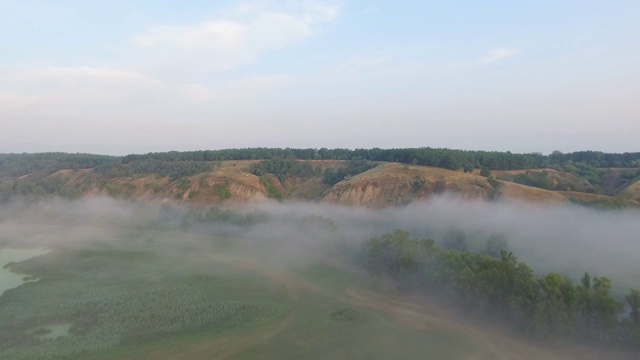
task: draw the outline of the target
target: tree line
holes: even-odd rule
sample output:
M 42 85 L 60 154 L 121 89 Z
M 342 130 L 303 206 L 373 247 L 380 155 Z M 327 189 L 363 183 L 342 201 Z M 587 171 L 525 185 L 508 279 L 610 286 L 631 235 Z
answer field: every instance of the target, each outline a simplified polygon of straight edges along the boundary
M 363 245 L 362 260 L 372 275 L 386 274 L 395 279 L 400 288 L 414 287 L 451 300 L 477 313 L 505 319 L 522 331 L 541 338 L 556 339 L 570 339 L 611 344 L 616 343 L 640 350 L 640 291 L 633 289 L 622 299 L 616 299 L 612 294 L 612 281 L 604 276 L 598 277 L 585 273 L 578 283 L 555 272 L 540 276 L 535 275 L 533 269 L 520 260 L 511 252 L 502 249 L 498 256 L 444 248 L 431 239 L 411 238 L 408 232 L 397 230 L 391 233 L 372 238 Z
M 583 151 L 568 153 L 556 151 L 549 155 L 537 153 L 520 154 L 511 152 L 487 151 L 473 151 L 424 147 L 423 148 L 367 149 L 331 149 L 253 148 L 153 153 L 127 155 L 123 157 L 85 154 L 53 153 L 21 154 L 0 154 L 0 176 L 19 176 L 42 171 L 51 173 L 63 169 L 85 169 L 111 165 L 144 164 L 156 164 L 162 162 L 204 162 L 234 160 L 268 160 L 281 159 L 304 160 L 346 160 L 359 159 L 371 161 L 396 162 L 445 168 L 453 170 L 483 168 L 494 170 L 508 170 L 546 168 L 561 168 L 567 171 L 585 176 L 594 176 L 593 169 L 617 167 L 640 168 L 640 152 L 632 153 L 607 153 L 596 151 Z
M 256 148 L 154 153 L 135 155 L 127 155 L 121 160 L 125 163 L 136 160 L 151 159 L 166 161 L 210 161 L 276 159 L 318 160 L 350 160 L 356 158 L 372 161 L 397 162 L 411 164 L 433 166 L 456 170 L 472 167 L 477 168 L 487 167 L 492 170 L 508 170 L 551 167 L 580 164 L 595 168 L 626 167 L 640 167 L 640 152 L 632 153 L 607 153 L 596 151 L 583 151 L 568 153 L 556 151 L 549 155 L 538 153 L 519 154 L 519 153 L 492 151 L 473 151 L 439 148 L 421 147 L 423 148 L 367 149 L 328 149 Z
M 493 151 L 471 151 L 424 147 L 423 148 L 369 149 L 334 149 L 252 148 L 135 154 L 120 157 L 88 154 L 48 153 L 32 154 L 0 154 L 0 178 L 13 178 L 31 174 L 48 175 L 64 169 L 93 169 L 97 173 L 109 178 L 152 175 L 168 176 L 173 180 L 212 170 L 215 162 L 234 160 L 264 160 L 258 165 L 251 166 L 250 171 L 256 174 L 272 173 L 282 181 L 291 176 L 308 177 L 314 170 L 307 160 L 347 160 L 352 162 L 345 168 L 327 169 L 323 177 L 324 182 L 331 185 L 372 167 L 372 162 L 391 162 L 438 167 L 453 170 L 463 170 L 467 172 L 479 169 L 486 171 L 497 170 L 543 169 L 548 168 L 571 173 L 588 182 L 592 186 L 581 190 L 600 193 L 604 168 L 620 167 L 640 169 L 640 153 L 606 153 L 595 151 L 583 151 L 568 153 L 556 151 L 549 155 L 537 153 L 522 154 Z M 568 183 L 554 186 L 544 177 L 522 176 L 514 181 L 534 186 L 556 190 L 580 190 Z M 625 180 L 632 182 L 639 176 L 640 172 L 626 172 Z
M 100 155 L 59 153 L 13 154 L 0 154 L 0 177 L 17 177 L 29 174 L 42 172 L 49 174 L 65 169 L 71 169 L 75 170 L 93 168 L 104 164 L 113 163 L 119 161 L 120 157 Z

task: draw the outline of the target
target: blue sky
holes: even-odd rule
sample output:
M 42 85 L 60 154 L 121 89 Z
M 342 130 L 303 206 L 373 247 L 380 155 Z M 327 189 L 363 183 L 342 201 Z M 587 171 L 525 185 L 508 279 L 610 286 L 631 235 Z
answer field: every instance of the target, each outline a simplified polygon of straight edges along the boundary
M 314 1 L 74 1 L 0 1 L 0 152 L 58 151 L 121 154 L 160 151 L 266 146 L 285 147 L 415 147 L 422 146 L 549 153 L 554 150 L 640 151 L 640 44 L 640 2 L 636 1 Z

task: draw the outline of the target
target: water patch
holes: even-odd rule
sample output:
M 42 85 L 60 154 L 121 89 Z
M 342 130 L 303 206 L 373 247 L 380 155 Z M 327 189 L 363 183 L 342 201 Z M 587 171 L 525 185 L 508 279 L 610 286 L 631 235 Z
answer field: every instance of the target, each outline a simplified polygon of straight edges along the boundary
M 71 323 L 62 323 L 58 324 L 54 324 L 42 326 L 31 330 L 26 333 L 33 335 L 42 340 L 54 340 L 59 338 L 68 336 L 72 325 Z
M 45 249 L 2 249 L 0 252 L 0 296 L 7 290 L 17 287 L 29 281 L 34 281 L 30 277 L 23 274 L 18 274 L 13 272 L 4 266 L 13 262 L 21 262 L 37 256 L 43 255 L 49 252 Z

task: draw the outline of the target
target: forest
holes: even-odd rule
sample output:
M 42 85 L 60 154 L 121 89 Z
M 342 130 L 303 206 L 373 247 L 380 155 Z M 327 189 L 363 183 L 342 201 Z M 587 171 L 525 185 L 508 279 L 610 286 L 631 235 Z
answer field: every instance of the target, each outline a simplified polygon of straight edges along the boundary
M 622 299 L 616 299 L 612 293 L 612 281 L 605 276 L 592 276 L 586 271 L 578 283 L 556 272 L 538 274 L 528 265 L 520 260 L 510 251 L 501 249 L 506 244 L 490 237 L 484 251 L 475 253 L 466 250 L 455 241 L 439 245 L 433 240 L 426 238 L 412 238 L 407 231 L 397 230 L 371 239 L 362 246 L 361 261 L 373 276 L 387 275 L 395 280 L 399 289 L 405 290 L 416 289 L 451 303 L 455 303 L 469 314 L 506 322 L 522 333 L 546 340 L 574 340 L 637 348 L 640 344 L 640 291 L 633 289 Z
M 126 155 L 122 157 L 84 154 L 50 153 L 26 154 L 0 154 L 0 176 L 20 176 L 36 172 L 46 172 L 50 173 L 63 169 L 74 169 L 99 168 L 102 173 L 115 175 L 156 171 L 160 167 L 159 163 L 170 162 L 178 163 L 176 172 L 190 173 L 194 163 L 231 160 L 264 160 L 283 159 L 306 160 L 345 160 L 360 159 L 364 160 L 392 162 L 439 167 L 452 170 L 467 170 L 486 168 L 493 170 L 506 170 L 552 168 L 561 169 L 572 173 L 587 174 L 595 169 L 615 167 L 640 168 L 640 153 L 607 153 L 596 151 L 583 151 L 567 153 L 556 151 L 549 155 L 537 153 L 523 154 L 494 151 L 473 151 L 424 147 L 416 148 L 382 149 L 378 148 L 366 149 L 328 149 L 254 148 L 155 153 Z M 168 173 L 173 173 L 173 170 L 159 170 Z

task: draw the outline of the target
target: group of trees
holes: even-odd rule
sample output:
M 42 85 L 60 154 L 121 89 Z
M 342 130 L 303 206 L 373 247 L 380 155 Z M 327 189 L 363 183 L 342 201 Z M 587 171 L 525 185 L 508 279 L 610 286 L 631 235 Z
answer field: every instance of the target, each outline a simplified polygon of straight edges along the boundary
M 18 177 L 29 174 L 42 172 L 50 174 L 63 169 L 74 169 L 72 170 L 93 168 L 99 165 L 118 162 L 121 158 L 111 156 L 84 154 L 52 153 L 38 153 L 34 154 L 0 154 L 0 177 Z
M 596 180 L 591 179 L 593 183 L 586 183 L 584 182 L 579 184 L 575 182 L 568 181 L 558 178 L 555 181 L 551 179 L 548 171 L 544 170 L 542 171 L 534 171 L 518 174 L 511 179 L 513 182 L 525 185 L 549 190 L 560 191 L 564 191 L 595 192 L 600 189 L 600 174 Z
M 261 182 L 266 183 L 270 183 L 269 179 L 263 176 L 267 174 L 273 174 L 282 184 L 288 178 L 293 176 L 305 179 L 319 174 L 319 168 L 314 169 L 310 161 L 301 161 L 293 159 L 271 159 L 261 161 L 250 166 L 249 171 L 253 174 L 261 177 Z M 359 158 L 353 158 L 343 167 L 335 168 L 329 167 L 324 170 L 322 178 L 324 183 L 331 186 L 343 180 L 348 177 L 356 175 L 375 167 L 377 163 Z
M 376 275 L 387 274 L 393 277 L 402 288 L 414 287 L 444 296 L 475 312 L 508 320 L 524 331 L 545 338 L 569 338 L 607 343 L 615 342 L 636 347 L 640 345 L 640 291 L 632 290 L 623 301 L 613 298 L 611 280 L 605 277 L 592 277 L 587 272 L 577 284 L 570 279 L 553 272 L 538 277 L 528 265 L 519 261 L 513 253 L 503 250 L 496 256 L 444 248 L 436 244 L 434 240 L 413 238 L 405 231 L 397 230 L 379 237 L 375 237 L 366 242 L 363 249 L 363 260 L 371 273 Z
M 297 161 L 294 159 L 269 159 L 254 164 L 249 167 L 249 171 L 256 176 L 261 176 L 267 174 L 272 174 L 276 176 L 282 184 L 288 177 L 293 176 L 299 177 L 305 179 L 315 174 L 313 167 L 309 161 Z
M 355 158 L 350 161 L 346 167 L 342 168 L 328 168 L 324 171 L 323 176 L 323 182 L 328 185 L 332 186 L 346 178 L 362 173 L 378 165 L 377 163 L 366 160 L 359 158 Z
M 47 176 L 40 174 L 21 179 L 8 177 L 6 178 L 0 178 L 0 202 L 5 202 L 15 198 L 28 199 L 34 199 L 43 196 L 52 195 L 67 198 L 76 198 L 84 195 L 89 188 L 93 185 L 101 183 L 99 179 L 95 176 L 90 175 L 77 182 L 69 183 L 62 175 L 58 174 Z

